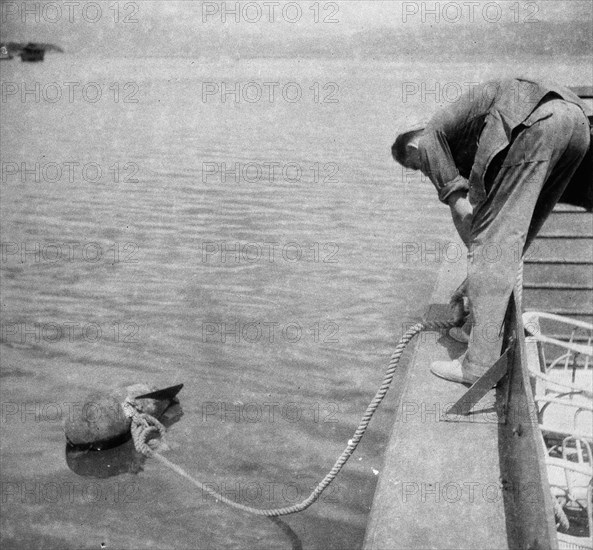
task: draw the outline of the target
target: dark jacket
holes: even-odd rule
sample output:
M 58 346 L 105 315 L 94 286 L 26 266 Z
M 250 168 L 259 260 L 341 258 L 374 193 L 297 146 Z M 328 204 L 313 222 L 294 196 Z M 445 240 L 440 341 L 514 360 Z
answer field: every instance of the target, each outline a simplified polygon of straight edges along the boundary
M 445 203 L 452 192 L 459 190 L 469 191 L 469 200 L 475 207 L 486 198 L 485 180 L 488 169 L 496 155 L 508 147 L 512 140 L 514 132 L 521 126 L 530 125 L 538 121 L 536 116 L 529 117 L 544 98 L 559 97 L 580 107 L 586 116 L 593 117 L 593 111 L 576 95 L 566 88 L 555 84 L 521 79 L 508 79 L 487 82 L 472 88 L 462 96 L 459 101 L 448 106 L 434 116 L 427 125 L 419 141 L 419 148 L 423 172 L 428 175 L 439 193 L 439 199 Z M 587 155 L 566 189 L 561 201 L 583 206 L 589 210 L 593 210 L 593 172 L 591 146 Z

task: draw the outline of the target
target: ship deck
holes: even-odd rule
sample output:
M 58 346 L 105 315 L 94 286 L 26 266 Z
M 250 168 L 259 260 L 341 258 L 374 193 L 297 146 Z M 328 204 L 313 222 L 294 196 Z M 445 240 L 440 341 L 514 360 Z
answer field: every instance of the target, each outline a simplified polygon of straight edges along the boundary
M 558 548 L 551 494 L 547 476 L 543 446 L 527 366 L 524 330 L 516 302 L 512 300 L 509 312 L 511 321 L 505 330 L 505 340 L 509 345 L 507 375 L 475 405 L 470 415 L 445 418 L 442 414 L 468 391 L 465 386 L 441 380 L 430 373 L 430 362 L 459 357 L 465 349 L 444 333 L 423 333 L 417 342 L 414 355 L 407 373 L 368 524 L 364 546 L 365 550 L 454 549 L 474 549 L 539 548 L 552 550 Z M 443 319 L 449 316 L 448 298 L 465 275 L 465 262 L 443 264 L 426 317 Z
M 497 420 L 494 389 L 476 407 L 478 412 L 465 422 L 447 422 L 442 417 L 443 411 L 468 391 L 465 386 L 444 381 L 431 374 L 429 366 L 432 361 L 454 358 L 462 354 L 465 348 L 445 334 L 433 332 L 420 334 L 406 380 L 375 496 L 364 547 L 368 550 L 424 548 L 455 549 L 507 549 L 507 532 L 501 486 Z M 427 318 L 446 319 L 450 313 L 446 304 L 451 293 L 465 276 L 465 262 L 444 265 L 431 301 Z

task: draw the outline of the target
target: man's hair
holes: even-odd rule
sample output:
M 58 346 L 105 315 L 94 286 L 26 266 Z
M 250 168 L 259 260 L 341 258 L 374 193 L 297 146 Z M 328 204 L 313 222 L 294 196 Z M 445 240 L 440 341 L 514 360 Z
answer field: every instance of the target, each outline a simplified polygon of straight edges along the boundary
M 411 130 L 398 135 L 391 149 L 394 160 L 400 164 L 404 165 L 405 160 L 407 155 L 407 147 L 411 140 L 423 131 L 423 129 L 417 129 Z

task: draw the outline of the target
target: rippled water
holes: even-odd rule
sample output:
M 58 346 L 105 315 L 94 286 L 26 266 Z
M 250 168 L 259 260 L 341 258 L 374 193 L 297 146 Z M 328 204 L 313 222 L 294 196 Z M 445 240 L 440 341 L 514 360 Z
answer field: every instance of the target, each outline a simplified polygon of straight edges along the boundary
M 405 323 L 418 319 L 425 310 L 441 262 L 436 257 L 402 259 L 402 243 L 446 244 L 453 230 L 430 185 L 395 169 L 389 147 L 399 127 L 434 108 L 433 98 L 416 95 L 402 104 L 402 82 L 474 81 L 515 67 L 417 66 L 363 61 L 228 61 L 214 64 L 195 59 L 91 59 L 49 55 L 43 64 L 1 63 L 1 80 L 54 95 L 48 84 L 56 82 L 66 97 L 74 81 L 74 97 L 50 103 L 41 96 L 8 96 L 2 104 L 2 391 L 2 542 L 24 548 L 248 548 L 360 548 L 396 400 L 389 395 L 353 458 L 326 496 L 306 512 L 277 522 L 238 513 L 207 497 L 155 461 L 143 461 L 128 451 L 129 463 L 82 464 L 79 475 L 67 467 L 62 420 L 82 394 L 92 390 L 108 391 L 141 381 L 160 386 L 185 383 L 180 396 L 184 416 L 168 430 L 169 458 L 238 501 L 258 507 L 286 506 L 300 500 L 329 469 L 345 445 L 376 388 L 390 352 Z M 202 101 L 202 83 L 244 83 L 297 82 L 304 93 L 300 101 L 221 102 L 219 94 Z M 559 80 L 579 85 L 584 65 L 554 67 Z M 223 162 L 233 171 L 235 163 L 253 163 L 245 178 L 210 173 Z M 82 100 L 82 85 L 100 83 L 104 96 L 95 103 Z M 262 168 L 271 162 L 288 171 L 271 179 Z M 530 66 L 531 74 L 550 76 L 549 65 Z M 11 174 L 24 163 L 41 174 Z M 338 103 L 321 102 L 332 89 Z M 315 83 L 320 85 L 320 103 L 314 102 Z M 123 474 L 98 479 L 103 476 L 121 467 Z M 102 168 L 99 179 L 90 162 Z M 62 164 L 61 178 L 52 163 Z

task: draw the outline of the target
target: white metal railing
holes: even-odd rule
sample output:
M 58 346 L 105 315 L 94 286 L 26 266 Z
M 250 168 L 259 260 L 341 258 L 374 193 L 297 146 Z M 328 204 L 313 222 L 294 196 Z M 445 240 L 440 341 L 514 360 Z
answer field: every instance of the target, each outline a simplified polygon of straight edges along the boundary
M 558 532 L 559 547 L 563 549 L 574 549 L 593 550 L 593 509 L 592 498 L 593 476 L 593 325 L 553 314 L 540 312 L 528 312 L 523 314 L 524 327 L 528 335 L 526 342 L 528 368 L 532 378 L 543 444 L 546 452 L 546 463 L 551 490 L 562 511 L 586 514 L 589 537 Z M 541 330 L 542 319 L 569 325 L 571 329 L 567 341 L 545 335 Z M 560 348 L 561 354 L 548 362 L 543 344 Z M 547 447 L 543 439 L 546 435 L 551 443 Z M 578 336 L 587 343 L 576 342 Z M 560 439 L 561 444 L 553 444 Z M 577 380 L 577 369 L 580 375 Z

